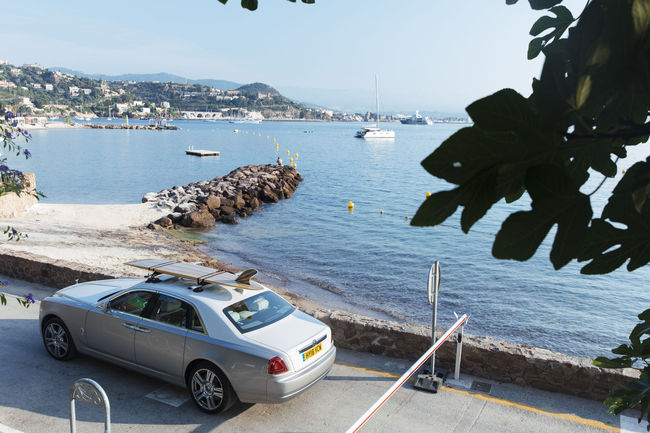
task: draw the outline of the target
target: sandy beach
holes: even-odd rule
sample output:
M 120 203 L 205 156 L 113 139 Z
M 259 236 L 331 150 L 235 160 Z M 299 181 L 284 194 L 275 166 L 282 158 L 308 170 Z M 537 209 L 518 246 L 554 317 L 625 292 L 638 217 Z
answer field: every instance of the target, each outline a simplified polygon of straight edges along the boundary
M 7 253 L 15 252 L 23 256 L 27 255 L 32 259 L 46 258 L 51 260 L 85 265 L 110 275 L 131 276 L 144 276 L 147 272 L 124 264 L 132 260 L 158 258 L 202 263 L 208 266 L 233 272 L 237 270 L 205 254 L 194 242 L 173 236 L 167 231 L 146 229 L 149 223 L 169 213 L 148 203 L 136 204 L 105 204 L 99 205 L 77 204 L 58 204 L 38 203 L 15 218 L 0 218 L 0 230 L 10 226 L 28 236 L 18 241 L 10 241 L 4 236 L 0 236 L 0 251 Z M 323 307 L 304 299 L 281 288 L 273 289 L 304 310 L 315 310 Z
M 194 250 L 190 245 L 174 239 L 162 232 L 155 232 L 145 228 L 148 223 L 168 213 L 148 204 L 108 205 L 59 204 L 38 203 L 18 217 L 7 219 L 0 219 L 0 227 L 11 226 L 29 236 L 18 241 L 8 241 L 6 237 L 0 238 L 0 245 L 3 251 L 18 251 L 47 257 L 57 260 L 63 260 L 117 272 L 133 274 L 136 269 L 122 265 L 125 262 L 142 258 L 163 258 L 183 256 Z

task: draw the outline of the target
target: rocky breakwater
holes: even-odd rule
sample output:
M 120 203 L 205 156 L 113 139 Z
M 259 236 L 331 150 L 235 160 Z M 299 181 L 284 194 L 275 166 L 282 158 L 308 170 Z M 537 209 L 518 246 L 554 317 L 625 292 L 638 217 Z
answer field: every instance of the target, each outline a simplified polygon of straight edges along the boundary
M 291 166 L 266 165 L 249 165 L 235 169 L 225 176 L 192 183 L 185 186 L 178 186 L 155 193 L 151 192 L 144 195 L 142 202 L 152 202 L 163 208 L 168 208 L 172 211 L 167 216 L 150 223 L 149 228 L 155 229 L 168 228 L 176 226 L 204 229 L 214 226 L 217 221 L 230 224 L 238 224 L 238 217 L 245 217 L 260 209 L 263 203 L 274 203 L 292 196 L 302 179 L 301 175 Z
M 110 124 L 88 124 L 82 126 L 92 129 L 118 129 L 141 130 L 179 130 L 180 128 L 176 126 L 172 125 L 161 124 L 149 125 L 142 125 Z

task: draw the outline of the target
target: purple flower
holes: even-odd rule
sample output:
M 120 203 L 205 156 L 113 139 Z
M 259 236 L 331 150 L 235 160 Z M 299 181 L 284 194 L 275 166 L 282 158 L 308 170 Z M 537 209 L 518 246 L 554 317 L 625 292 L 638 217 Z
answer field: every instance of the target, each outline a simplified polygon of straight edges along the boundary
M 36 303 L 35 302 L 34 298 L 33 297 L 32 293 L 28 293 L 26 297 L 26 300 L 30 302 L 32 304 Z
M 0 171 L 6 171 L 4 172 L 8 171 L 8 166 L 4 165 L 0 165 Z
M 24 149 L 24 155 L 28 158 L 32 156 L 31 152 L 28 149 Z
M 12 138 L 12 136 L 11 132 L 7 132 L 6 131 L 5 136 L 10 139 Z
M 17 230 L 14 228 L 12 228 L 12 235 L 14 235 L 14 236 L 18 234 Z
M 5 286 L 8 286 L 9 284 L 7 280 L 3 281 L 0 282 L 0 283 Z
M 5 119 L 8 120 L 15 117 L 15 114 L 8 110 L 5 110 Z
M 28 234 L 24 234 L 23 237 L 25 238 L 29 238 L 29 235 Z

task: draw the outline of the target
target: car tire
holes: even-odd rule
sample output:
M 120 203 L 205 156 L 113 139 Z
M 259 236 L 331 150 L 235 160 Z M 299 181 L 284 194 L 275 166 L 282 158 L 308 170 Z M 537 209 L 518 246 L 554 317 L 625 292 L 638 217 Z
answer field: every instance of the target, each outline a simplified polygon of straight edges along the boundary
M 220 369 L 213 364 L 205 361 L 196 364 L 189 373 L 188 378 L 188 390 L 193 401 L 201 411 L 211 414 L 216 414 L 227 410 L 236 402 L 237 398 L 228 380 Z
M 43 342 L 48 353 L 56 360 L 63 361 L 71 359 L 77 355 L 77 350 L 70 332 L 62 320 L 56 317 L 45 320 L 42 329 L 42 334 Z

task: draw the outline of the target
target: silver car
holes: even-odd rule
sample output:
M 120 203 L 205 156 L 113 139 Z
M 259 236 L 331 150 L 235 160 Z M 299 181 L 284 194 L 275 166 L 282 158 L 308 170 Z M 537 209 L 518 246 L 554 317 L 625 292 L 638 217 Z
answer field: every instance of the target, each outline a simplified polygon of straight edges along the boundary
M 41 302 L 39 319 L 44 345 L 50 355 L 57 360 L 68 360 L 79 352 L 106 360 L 187 388 L 195 404 L 206 413 L 217 413 L 227 409 L 236 401 L 273 403 L 281 402 L 296 396 L 327 375 L 334 363 L 336 352 L 330 327 L 298 310 L 274 292 L 258 283 L 247 281 L 244 287 L 235 274 L 218 272 L 220 278 L 188 279 L 155 270 L 149 279 L 126 278 L 82 283 L 62 289 Z M 183 264 L 185 269 L 194 265 Z M 195 278 L 198 271 L 189 275 Z

